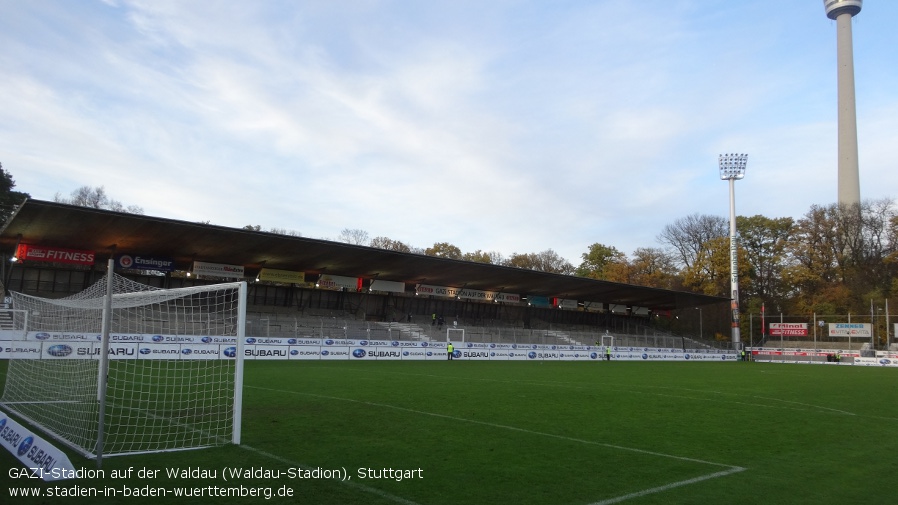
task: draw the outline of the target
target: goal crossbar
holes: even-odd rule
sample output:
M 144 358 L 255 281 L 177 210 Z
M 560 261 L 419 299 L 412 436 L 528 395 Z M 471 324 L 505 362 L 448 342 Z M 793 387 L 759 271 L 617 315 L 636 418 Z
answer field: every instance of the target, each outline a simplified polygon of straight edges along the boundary
M 12 292 L 12 307 L 28 317 L 16 317 L 15 337 L 23 341 L 11 354 L 6 381 L 0 405 L 86 457 L 99 459 L 104 456 L 191 449 L 240 442 L 244 345 L 246 316 L 246 284 L 241 282 L 173 289 L 160 289 L 140 284 L 113 273 L 82 292 L 63 299 L 48 299 Z M 107 279 L 112 285 L 112 297 L 106 297 Z

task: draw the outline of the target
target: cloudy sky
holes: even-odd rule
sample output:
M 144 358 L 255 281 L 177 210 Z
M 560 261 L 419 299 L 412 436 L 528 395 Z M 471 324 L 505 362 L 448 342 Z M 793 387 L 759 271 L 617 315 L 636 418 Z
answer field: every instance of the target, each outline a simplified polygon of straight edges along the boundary
M 800 217 L 814 204 L 827 205 L 836 201 L 836 26 L 825 17 L 822 0 L 541 0 L 285 0 L 281 1 L 97 0 L 0 0 L 0 163 L 33 198 L 51 200 L 84 185 L 103 186 L 116 201 L 143 207 L 147 215 L 235 227 L 249 224 L 291 230 L 311 238 L 335 238 L 347 227 L 424 248 L 438 242 L 510 255 L 552 249 L 577 266 L 589 245 L 599 241 L 629 254 L 638 247 L 655 247 L 663 226 L 693 213 L 728 216 L 728 186 L 718 178 L 718 153 L 749 152 L 747 175 L 736 187 L 738 214 Z M 898 139 L 898 1 L 869 0 L 853 23 L 857 92 L 862 199 L 898 198 L 895 146 Z

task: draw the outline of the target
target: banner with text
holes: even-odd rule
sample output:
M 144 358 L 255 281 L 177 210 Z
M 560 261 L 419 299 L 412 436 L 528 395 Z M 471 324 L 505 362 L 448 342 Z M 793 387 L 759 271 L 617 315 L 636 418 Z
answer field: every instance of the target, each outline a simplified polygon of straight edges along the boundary
M 868 323 L 828 323 L 829 337 L 848 337 L 852 338 L 856 337 L 861 338 L 865 337 L 869 339 L 872 335 L 872 326 Z
M 20 244 L 17 249 L 16 254 L 16 258 L 20 261 L 30 261 L 49 262 L 80 265 L 93 265 L 95 261 L 95 252 L 87 250 L 68 249 L 64 248 L 32 245 L 28 244 Z
M 244 360 L 448 360 L 447 342 L 353 339 L 266 337 L 246 337 L 244 343 Z M 232 359 L 237 355 L 237 337 L 133 334 L 110 334 L 109 359 L 172 360 Z M 0 359 L 46 359 L 50 360 L 99 359 L 102 351 L 99 335 L 91 333 L 29 332 L 23 339 L 0 341 Z M 454 347 L 452 359 L 469 360 L 512 360 L 601 361 L 605 359 L 604 346 L 552 345 L 466 342 Z M 695 350 L 623 347 L 612 347 L 612 360 L 647 361 L 723 361 L 737 359 L 735 352 L 714 350 L 703 352 Z
M 770 323 L 769 328 L 769 336 L 808 336 L 808 327 L 807 323 Z
M 203 275 L 221 278 L 240 279 L 244 278 L 244 267 L 239 265 L 232 265 L 194 261 L 193 264 L 192 272 L 197 275 Z

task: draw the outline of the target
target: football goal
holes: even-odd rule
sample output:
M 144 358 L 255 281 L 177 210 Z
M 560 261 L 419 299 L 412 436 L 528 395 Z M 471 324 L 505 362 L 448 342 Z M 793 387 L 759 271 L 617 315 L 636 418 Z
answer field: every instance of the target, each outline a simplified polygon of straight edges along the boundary
M 456 342 L 465 343 L 465 330 L 462 328 L 456 328 L 450 327 L 446 329 L 447 342 Z
M 79 294 L 55 300 L 12 292 L 13 319 L 24 342 L 11 350 L 6 382 L 0 405 L 86 457 L 100 460 L 105 456 L 191 449 L 240 442 L 243 352 L 247 285 L 243 282 L 169 289 L 152 288 L 113 273 Z

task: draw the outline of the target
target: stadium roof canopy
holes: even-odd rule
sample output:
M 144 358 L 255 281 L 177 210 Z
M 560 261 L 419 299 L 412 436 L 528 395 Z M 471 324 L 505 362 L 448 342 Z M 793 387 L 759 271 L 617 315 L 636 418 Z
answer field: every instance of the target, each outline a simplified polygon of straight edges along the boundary
M 113 252 L 174 259 L 179 268 L 188 270 L 193 260 L 244 266 L 246 273 L 253 276 L 262 267 L 305 272 L 309 274 L 327 274 L 491 291 L 644 307 L 654 310 L 671 310 L 730 302 L 726 298 L 684 292 L 638 286 L 494 265 L 397 252 L 337 242 L 101 210 L 38 200 L 27 200 L 0 232 L 0 246 L 7 255 L 13 254 L 18 243 L 97 251 L 98 260 Z

